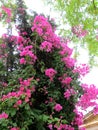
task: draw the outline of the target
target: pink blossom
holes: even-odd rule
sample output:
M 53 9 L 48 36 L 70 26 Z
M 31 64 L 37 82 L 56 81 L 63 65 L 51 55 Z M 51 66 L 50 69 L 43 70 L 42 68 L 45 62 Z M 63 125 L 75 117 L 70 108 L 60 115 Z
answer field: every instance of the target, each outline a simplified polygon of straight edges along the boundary
M 84 117 L 82 112 L 80 112 L 76 109 L 75 108 L 73 112 L 76 114 L 76 115 L 73 122 L 72 123 L 72 124 L 80 126 L 83 124 L 83 117 Z
M 7 13 L 7 14 L 10 18 L 12 13 L 11 10 L 11 9 L 4 6 L 2 6 L 2 10 L 6 11 L 4 12 Z
M 70 56 L 72 53 L 72 49 L 68 47 L 65 43 L 61 43 L 62 48 L 59 53 L 61 56 L 67 56 L 65 55 Z
M 44 35 L 43 34 L 43 32 L 42 28 L 38 27 L 37 26 L 36 31 L 39 35 L 40 36 Z M 33 28 L 32 29 L 33 31 Z
M 88 34 L 87 30 L 83 30 L 83 27 L 80 25 L 76 25 L 78 26 L 73 26 L 72 28 L 72 32 L 78 37 L 83 37 L 87 35 Z
M 6 48 L 7 47 L 5 43 L 1 43 L 3 44 L 0 44 L 1 49 L 2 48 Z
M 2 82 L 2 86 L 5 87 L 9 86 L 8 85 L 6 82 Z
M 17 42 L 15 43 L 19 44 L 22 44 L 24 40 L 25 39 L 21 36 L 18 36 L 17 38 Z
M 44 40 L 48 40 L 49 37 L 50 39 L 50 35 L 54 33 L 53 32 L 52 27 L 48 21 L 48 19 L 43 16 L 39 15 L 37 15 L 34 20 L 33 25 L 31 29 L 33 31 L 37 32 L 39 36 L 42 36 Z
M 74 130 L 74 128 L 69 125 L 65 124 L 60 124 L 60 126 L 55 125 L 55 128 L 58 130 Z
M 51 81 L 52 81 L 54 77 L 57 72 L 57 71 L 52 68 L 47 69 L 45 71 L 45 75 L 49 77 Z
M 64 57 L 63 59 L 62 57 L 62 60 L 68 68 L 70 68 L 74 67 L 76 60 L 72 58 L 68 57 Z
M 1 115 L 0 113 L 0 119 L 4 118 L 7 119 L 8 117 L 8 113 L 7 115 L 4 111 Z
M 79 73 L 79 75 L 84 77 L 88 72 L 89 74 L 89 66 L 86 64 L 81 64 L 77 66 L 76 66 L 74 70 L 73 69 L 74 74 L 75 72 Z
M 30 99 L 31 95 L 31 90 L 27 89 L 26 92 L 27 97 L 29 97 Z
M 67 77 L 63 79 L 62 78 L 62 83 L 65 84 L 70 84 L 72 80 L 72 78 L 71 77 Z
M 71 97 L 69 96 L 71 96 L 77 93 L 73 90 L 75 89 L 67 89 L 64 93 L 64 97 L 68 99 Z
M 13 107 L 15 108 L 19 108 L 17 107 L 19 106 L 22 104 L 22 100 L 18 100 L 14 105 Z
M 53 125 L 51 124 L 49 124 L 48 127 L 50 130 L 53 130 Z
M 41 43 L 40 48 L 41 50 L 45 50 L 47 52 L 51 52 L 52 48 L 52 43 L 45 41 Z
M 58 112 L 60 112 L 63 108 L 60 104 L 57 104 L 54 106 L 54 110 Z
M 30 46 L 26 46 L 26 47 L 21 46 L 20 49 L 21 53 L 20 51 L 20 56 L 24 57 L 23 56 L 25 57 L 28 56 L 30 57 L 30 61 L 25 61 L 31 64 L 33 64 L 37 59 L 36 55 L 33 53 L 32 48 L 34 47 Z M 22 59 L 21 63 L 23 61 Z M 24 61 L 23 63 L 25 63 Z
M 96 104 L 96 100 L 98 95 L 98 88 L 96 88 L 96 86 L 92 84 L 90 86 L 86 84 L 82 84 L 83 90 L 84 88 L 84 93 L 81 97 L 78 103 L 79 106 L 83 109 L 85 109 L 89 107 L 96 106 L 97 102 Z
M 26 104 L 28 101 L 29 103 L 29 98 L 27 96 L 25 99 Z
M 22 100 L 18 100 L 16 103 L 17 105 L 21 105 L 22 104 Z
M 20 79 L 20 84 L 25 87 L 31 86 L 30 85 L 30 80 L 28 79 L 24 80 L 23 81 L 21 80 Z
M 68 128 L 66 124 L 60 124 L 59 128 L 57 125 L 57 130 L 66 130 Z
M 20 64 L 26 64 L 26 62 L 25 58 L 21 58 L 20 60 Z
M 14 127 L 9 130 L 20 130 L 20 128 L 16 127 Z

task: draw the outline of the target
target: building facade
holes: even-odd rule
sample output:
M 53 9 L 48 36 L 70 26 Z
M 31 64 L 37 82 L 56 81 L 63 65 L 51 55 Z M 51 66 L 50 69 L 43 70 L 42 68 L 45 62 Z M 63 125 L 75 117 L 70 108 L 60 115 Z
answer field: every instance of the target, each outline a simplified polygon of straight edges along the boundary
M 86 129 L 87 130 L 98 130 L 98 114 L 96 115 L 93 114 L 93 112 L 91 112 L 87 114 L 84 118 L 84 124 L 80 127 L 85 127 Z

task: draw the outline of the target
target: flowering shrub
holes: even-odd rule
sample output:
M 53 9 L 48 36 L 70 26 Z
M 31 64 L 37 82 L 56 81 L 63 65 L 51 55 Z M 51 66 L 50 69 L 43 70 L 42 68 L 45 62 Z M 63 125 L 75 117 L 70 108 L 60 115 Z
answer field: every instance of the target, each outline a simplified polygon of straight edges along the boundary
M 82 74 L 83 76 L 88 72 L 88 68 L 84 65 L 85 73 L 81 67 L 75 67 L 76 60 L 72 58 L 71 53 L 72 55 L 72 49 L 70 49 L 66 43 L 62 42 L 61 38 L 55 34 L 55 31 L 48 19 L 41 15 L 35 15 L 31 23 L 26 21 L 28 21 L 26 14 L 27 15 L 24 9 L 19 9 L 17 13 L 18 17 L 17 16 L 19 22 L 17 26 L 19 36 L 8 35 L 10 34 L 4 34 L 1 39 L 0 50 L 0 83 L 1 87 L 0 104 L 0 128 L 3 130 L 63 130 L 75 130 L 79 129 L 79 127 L 83 122 L 83 113 L 79 112 L 77 106 L 85 109 L 91 106 L 96 106 L 95 112 L 97 113 L 98 106 L 95 102 L 91 102 L 96 98 L 98 94 L 98 90 L 92 84 L 89 89 L 88 85 L 82 85 L 78 79 L 79 79 Z M 19 0 L 18 6 L 22 5 L 20 4 Z

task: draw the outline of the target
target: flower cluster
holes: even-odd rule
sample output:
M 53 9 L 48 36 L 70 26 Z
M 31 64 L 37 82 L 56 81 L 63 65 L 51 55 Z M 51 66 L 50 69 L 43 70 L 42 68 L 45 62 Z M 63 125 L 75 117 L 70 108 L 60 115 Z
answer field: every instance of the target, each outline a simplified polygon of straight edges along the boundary
M 11 21 L 12 14 L 12 10 L 9 8 L 5 6 L 2 6 L 2 10 L 1 15 L 2 18 L 4 13 L 7 15 L 6 20 L 7 23 Z
M 73 26 L 72 28 L 72 32 L 78 37 L 84 37 L 88 34 L 87 30 L 83 30 L 83 27 L 80 25 L 76 26 Z
M 59 104 L 57 104 L 54 106 L 54 110 L 58 112 L 62 110 L 62 106 Z
M 64 92 L 64 96 L 68 101 L 69 99 L 72 95 L 76 94 L 76 92 L 72 89 L 68 89 Z
M 90 107 L 94 107 L 98 105 L 97 104 L 96 100 L 98 96 L 98 88 L 95 88 L 97 87 L 93 84 L 90 85 L 90 86 L 86 84 L 82 84 L 82 86 L 84 90 L 85 93 L 81 96 L 80 101 L 79 100 L 78 104 L 81 108 L 86 109 Z
M 51 52 L 52 50 L 52 43 L 45 41 L 41 43 L 40 48 L 41 50 L 45 50 L 47 52 Z
M 45 75 L 49 77 L 51 81 L 52 81 L 56 73 L 57 73 L 56 70 L 52 69 L 54 68 L 50 68 L 45 70 Z
M 14 127 L 9 130 L 20 130 L 20 128 L 16 127 Z
M 8 117 L 8 113 L 7 115 L 4 111 L 1 115 L 0 113 L 0 119 L 4 118 L 5 119 L 9 118 Z
M 62 59 L 62 60 L 68 68 L 71 68 L 75 66 L 75 64 L 76 60 L 70 57 L 65 57 L 63 58 Z
M 36 16 L 33 23 L 33 27 L 32 28 L 31 27 L 32 31 L 36 31 L 37 32 L 39 36 L 43 36 L 44 34 L 44 39 L 46 39 L 47 41 L 47 39 L 50 35 L 52 32 L 52 28 L 48 21 L 48 19 L 47 19 L 43 16 L 39 15 L 37 16 Z
M 84 77 L 88 72 L 89 74 L 90 69 L 88 65 L 86 64 L 80 64 L 79 66 L 75 66 L 75 68 L 73 72 L 74 72 L 76 73 L 76 71 L 79 75 Z

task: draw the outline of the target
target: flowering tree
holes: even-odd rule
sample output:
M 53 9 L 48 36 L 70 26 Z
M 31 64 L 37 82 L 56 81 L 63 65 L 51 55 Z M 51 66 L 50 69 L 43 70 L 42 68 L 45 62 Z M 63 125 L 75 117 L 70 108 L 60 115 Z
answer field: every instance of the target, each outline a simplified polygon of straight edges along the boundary
M 0 128 L 3 130 L 33 130 L 31 129 L 38 130 L 78 130 L 80 125 L 83 123 L 83 114 L 78 110 L 79 106 L 82 110 L 83 109 L 93 106 L 95 107 L 94 112 L 97 113 L 97 104 L 95 100 L 98 94 L 98 89 L 93 85 L 89 86 L 85 84 L 80 84 L 79 78 L 83 77 L 90 70 L 84 63 L 80 66 L 75 66 L 76 60 L 72 58 L 72 49 L 68 47 L 68 44 L 63 42 L 61 38 L 55 34 L 55 30 L 50 19 L 46 18 L 42 15 L 37 15 L 35 14 L 32 16 L 27 15 L 26 11 L 23 4 L 23 0 L 17 0 L 17 11 L 13 19 L 12 15 L 13 17 L 12 9 L 6 6 L 2 7 L 1 17 L 1 19 L 3 15 L 7 17 L 7 21 L 10 25 L 14 18 L 14 20 L 16 25 L 16 29 L 18 33 L 16 36 L 11 33 L 10 27 L 8 28 L 9 30 L 7 34 L 3 34 L 0 41 L 0 84 L 1 88 L 0 103 Z M 6 17 L 4 19 L 6 22 Z M 80 129 L 84 130 L 83 128 Z

